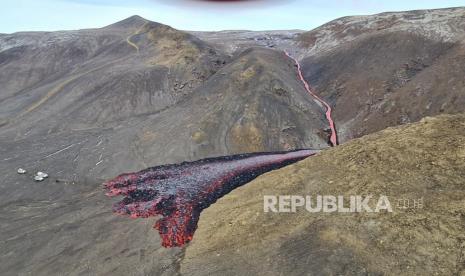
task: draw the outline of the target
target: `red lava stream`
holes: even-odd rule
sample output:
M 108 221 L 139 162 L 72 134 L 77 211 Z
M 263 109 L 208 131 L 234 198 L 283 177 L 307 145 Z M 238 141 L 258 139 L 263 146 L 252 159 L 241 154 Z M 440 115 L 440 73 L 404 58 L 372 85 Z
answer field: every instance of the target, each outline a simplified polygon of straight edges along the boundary
M 157 166 L 133 173 L 126 173 L 104 183 L 104 187 L 109 197 L 122 196 L 122 200 L 114 204 L 113 212 L 135 218 L 157 217 L 154 228 L 158 230 L 164 247 L 173 247 L 182 246 L 192 240 L 201 212 L 219 199 L 233 190 L 251 181 L 257 177 L 267 172 L 278 169 L 302 160 L 319 152 L 318 150 L 305 149 L 285 152 L 272 152 L 250 153 L 202 159 L 197 161 Z M 296 63 L 300 79 L 308 92 L 318 101 L 326 107 L 326 116 L 331 128 L 330 144 L 337 145 L 337 138 L 333 120 L 331 118 L 331 109 L 329 105 L 314 93 L 304 78 L 298 61 L 285 52 Z
M 264 173 L 273 170 L 278 169 L 306 158 L 317 153 L 317 150 L 299 150 L 288 152 L 260 153 L 251 153 L 203 159 L 197 161 L 158 166 L 146 169 L 139 172 L 123 174 L 105 183 L 104 188 L 108 190 L 107 196 L 123 196 L 122 200 L 115 204 L 113 208 L 114 212 L 136 218 L 160 217 L 154 226 L 159 232 L 164 247 L 182 246 L 192 239 L 202 210 L 206 208 L 234 189 L 247 183 Z
M 297 67 L 298 73 L 300 79 L 303 83 L 307 92 L 319 102 L 326 108 L 326 112 L 325 114 L 328 121 L 329 125 L 331 131 L 330 142 L 332 146 L 336 146 L 338 144 L 337 139 L 337 134 L 334 122 L 332 118 L 332 109 L 330 105 L 316 94 L 305 79 L 301 70 L 301 66 L 297 59 L 293 57 L 286 51 L 284 51 L 285 55 L 291 59 L 293 60 Z

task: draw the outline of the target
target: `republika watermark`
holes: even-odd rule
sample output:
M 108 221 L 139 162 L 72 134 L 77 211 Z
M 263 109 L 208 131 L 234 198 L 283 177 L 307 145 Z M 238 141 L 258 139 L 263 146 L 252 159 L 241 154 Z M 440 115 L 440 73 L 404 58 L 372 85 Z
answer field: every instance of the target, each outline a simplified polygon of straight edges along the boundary
M 391 213 L 393 212 L 393 206 L 388 196 L 384 195 L 380 195 L 376 197 L 372 195 L 362 196 L 358 195 L 346 196 L 323 195 L 311 196 L 285 195 L 278 196 L 274 195 L 266 195 L 264 198 L 264 212 L 283 213 L 294 213 L 303 209 L 311 213 L 315 213 L 319 212 L 328 213 L 336 212 L 343 213 L 355 213 L 359 212 L 376 213 L 384 212 Z M 416 204 L 410 207 L 415 208 L 423 208 L 423 200 L 422 198 L 418 200 L 414 200 L 414 202 L 421 202 L 421 204 Z M 411 201 L 408 199 L 398 199 L 396 207 L 400 209 L 399 202 L 406 202 Z

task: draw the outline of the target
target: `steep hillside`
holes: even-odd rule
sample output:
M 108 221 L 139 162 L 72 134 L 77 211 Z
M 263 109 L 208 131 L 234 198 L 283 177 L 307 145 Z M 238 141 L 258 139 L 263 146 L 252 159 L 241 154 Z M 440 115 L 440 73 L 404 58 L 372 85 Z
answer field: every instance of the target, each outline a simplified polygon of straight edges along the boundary
M 465 8 L 461 7 L 451 8 L 429 10 L 420 10 L 401 12 L 389 12 L 365 16 L 349 16 L 337 19 L 308 32 L 301 34 L 298 40 L 303 48 L 303 50 L 300 54 L 300 58 L 320 55 L 331 51 L 349 42 L 379 34 L 400 33 L 404 32 L 417 35 L 432 40 L 448 42 L 455 42 L 465 39 L 465 33 L 464 23 L 465 13 Z
M 191 32 L 212 44 L 230 54 L 253 45 L 287 51 L 301 61 L 306 79 L 330 104 L 335 110 L 334 115 L 341 142 L 392 126 L 416 121 L 425 116 L 464 111 L 464 95 L 463 44 L 465 37 L 465 7 L 431 10 L 422 10 L 402 12 L 391 12 L 365 16 L 350 16 L 337 19 L 308 32 L 298 31 L 265 31 L 261 32 L 241 31 L 206 32 Z
M 266 174 L 227 195 L 202 213 L 195 238 L 188 248 L 181 264 L 181 272 L 186 275 L 220 274 L 225 275 L 377 275 L 462 275 L 465 271 L 464 233 L 465 163 L 465 115 L 429 117 L 418 123 L 389 129 L 352 141 L 280 170 Z M 331 195 L 348 197 L 352 195 L 372 195 L 377 200 L 380 195 L 386 195 L 391 203 L 393 213 L 311 213 L 300 207 L 295 213 L 264 213 L 264 195 L 295 195 L 304 196 Z
M 0 100 L 0 118 L 7 126 L 2 129 L 8 128 L 17 133 L 23 134 L 30 131 L 37 132 L 37 124 L 43 129 L 58 131 L 65 129 L 101 127 L 105 123 L 126 119 L 132 116 L 158 112 L 176 103 L 191 92 L 221 67 L 226 61 L 225 57 L 203 42 L 193 36 L 164 25 L 148 21 L 139 17 L 133 17 L 101 29 L 51 33 L 25 33 L 13 34 L 1 39 L 0 66 L 1 70 L 0 81 L 5 84 Z
M 192 97 L 181 103 L 176 107 L 149 118 L 144 127 L 146 131 L 163 130 L 161 135 L 154 133 L 153 137 L 143 142 L 150 148 L 154 155 L 177 156 L 187 156 L 193 159 L 214 154 L 225 154 L 311 147 L 316 148 L 327 148 L 327 135 L 324 131 L 327 127 L 321 107 L 309 96 L 297 76 L 292 62 L 283 53 L 267 49 L 254 48 L 246 51 L 237 57 L 202 85 Z
M 346 141 L 354 137 L 359 137 L 388 127 L 418 120 L 425 116 L 464 111 L 465 101 L 464 71 L 465 8 L 430 10 L 382 14 L 370 16 L 348 17 L 336 20 L 300 36 L 300 55 L 307 80 L 333 105 L 341 141 Z

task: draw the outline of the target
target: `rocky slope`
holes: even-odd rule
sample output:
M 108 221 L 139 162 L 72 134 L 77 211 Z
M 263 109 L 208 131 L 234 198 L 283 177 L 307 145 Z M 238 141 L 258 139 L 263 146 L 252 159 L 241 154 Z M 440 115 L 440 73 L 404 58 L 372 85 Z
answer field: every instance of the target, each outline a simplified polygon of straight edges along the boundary
M 100 127 L 105 123 L 145 114 L 158 112 L 175 104 L 201 84 L 214 73 L 226 62 L 225 57 L 197 38 L 164 25 L 148 21 L 139 17 L 133 17 L 101 29 L 51 33 L 22 33 L 10 35 L 2 39 L 0 57 L 2 72 L 0 80 L 4 85 L 0 100 L 1 111 L 0 117 L 7 125 L 1 129 L 9 128 L 20 135 L 31 130 L 37 132 L 35 126 L 39 125 L 42 129 L 53 128 L 54 132 L 66 129 Z
M 463 45 L 465 38 L 465 7 L 444 9 L 393 12 L 364 16 L 350 16 L 337 19 L 308 32 L 296 31 L 277 31 L 257 32 L 243 31 L 205 32 L 192 32 L 205 40 L 231 53 L 255 45 L 288 51 L 300 60 L 307 80 L 335 109 L 334 118 L 339 129 L 339 137 L 342 142 L 392 126 L 417 121 L 422 117 L 464 111 L 465 93 L 463 89 L 464 64 Z
M 431 10 L 378 14 L 380 15 L 341 18 L 302 35 L 298 38 L 301 47 L 295 53 L 301 56 L 306 78 L 336 109 L 334 116 L 339 129 L 339 139 L 343 141 L 392 126 L 417 121 L 425 116 L 464 111 L 465 95 L 463 78 L 464 70 L 465 8 Z
M 418 123 L 389 129 L 352 141 L 280 170 L 263 175 L 247 185 L 237 189 L 221 199 L 202 214 L 196 236 L 188 248 L 181 264 L 181 272 L 186 275 L 220 274 L 225 275 L 404 275 L 462 275 L 465 271 L 465 237 L 463 231 L 465 220 L 464 206 L 465 188 L 463 181 L 465 177 L 465 115 L 429 117 Z M 265 195 L 340 195 L 344 196 L 359 195 L 388 196 L 393 209 L 393 213 L 310 213 L 300 208 L 294 213 L 267 213 L 263 212 Z M 414 201 L 421 199 L 424 206 L 415 207 Z M 405 200 L 409 200 L 409 206 L 405 205 Z
M 355 40 L 369 37 L 375 34 L 402 33 L 403 32 L 420 36 L 432 40 L 448 42 L 455 42 L 463 40 L 465 37 L 464 21 L 465 15 L 465 11 L 463 7 L 451 8 L 429 10 L 420 10 L 401 12 L 388 12 L 379 14 L 364 16 L 349 16 L 337 19 L 308 32 L 300 34 L 299 41 L 303 47 L 300 57 L 307 57 L 321 55 L 326 52 L 329 52 L 342 45 Z

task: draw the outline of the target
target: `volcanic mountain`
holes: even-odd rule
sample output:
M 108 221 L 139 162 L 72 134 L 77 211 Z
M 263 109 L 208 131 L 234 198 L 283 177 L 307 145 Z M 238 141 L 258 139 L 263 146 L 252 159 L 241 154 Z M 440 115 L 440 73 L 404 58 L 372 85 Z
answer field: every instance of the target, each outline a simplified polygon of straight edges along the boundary
M 243 31 L 205 32 L 192 32 L 203 39 L 229 52 L 236 52 L 257 44 L 268 48 L 285 49 L 301 61 L 306 79 L 334 108 L 334 116 L 341 142 L 392 126 L 417 121 L 423 117 L 445 113 L 464 112 L 465 97 L 463 72 L 464 72 L 465 8 L 434 9 L 403 12 L 391 12 L 366 16 L 351 16 L 337 19 L 308 32 L 294 30 L 258 32 Z
M 149 220 L 131 220 L 111 214 L 112 203 L 102 192 L 101 183 L 122 173 L 142 170 L 150 167 L 225 155 L 311 148 L 325 151 L 316 160 L 300 163 L 287 170 L 303 170 L 294 174 L 279 170 L 272 174 L 288 176 L 283 182 L 269 181 L 278 188 L 288 191 L 285 181 L 311 177 L 310 169 L 316 178 L 331 174 L 328 169 L 350 165 L 352 174 L 364 165 L 362 144 L 370 145 L 372 138 L 328 150 L 329 128 L 323 105 L 310 96 L 299 77 L 294 61 L 284 54 L 284 49 L 300 61 L 305 78 L 319 95 L 331 105 L 341 143 L 392 126 L 416 121 L 427 115 L 464 112 L 464 8 L 405 12 L 341 18 L 308 32 L 298 30 L 258 32 L 245 31 L 199 32 L 182 31 L 135 16 L 102 28 L 71 31 L 0 34 L 0 201 L 2 251 L 0 258 L 4 274 L 111 274 L 152 275 L 230 271 L 222 258 L 231 253 L 233 264 L 241 264 L 232 253 L 218 248 L 231 243 L 231 250 L 244 249 L 237 239 L 260 236 L 262 224 L 254 224 L 254 229 L 233 231 L 230 243 L 219 238 L 211 244 L 204 243 L 211 217 L 201 220 L 199 240 L 186 252 L 185 248 L 164 249 Z M 436 136 L 423 140 L 382 131 L 370 137 L 380 137 L 384 150 L 394 145 L 393 138 L 406 139 L 410 145 L 426 143 L 421 149 L 441 153 L 428 146 L 461 135 L 457 129 L 463 117 L 437 118 L 451 128 L 437 128 Z M 258 251 L 258 238 L 251 243 L 257 246 L 247 258 L 263 261 L 255 253 L 273 260 L 281 251 L 298 255 L 298 238 L 272 251 Z M 341 264 L 356 255 L 353 274 L 368 262 L 376 264 L 354 241 L 354 253 L 342 246 L 347 254 L 337 255 L 334 260 Z M 194 267 L 202 263 L 197 257 L 205 252 L 206 259 L 214 263 L 209 247 L 229 254 L 220 256 L 218 266 L 203 265 L 203 270 L 195 271 Z M 404 259 L 405 255 L 392 255 L 389 264 L 378 270 L 397 269 L 394 262 Z M 42 182 L 34 182 L 33 178 L 36 171 L 46 171 L 50 176 Z M 457 165 L 445 157 L 437 160 L 451 164 L 451 181 L 455 181 Z M 436 261 L 447 272 L 460 271 L 441 259 Z M 382 163 L 382 173 L 398 170 L 391 162 Z M 293 267 L 294 262 L 278 263 L 284 273 Z M 449 176 L 438 175 L 438 185 L 447 186 Z M 249 214 L 245 201 L 238 201 L 239 211 Z M 391 221 L 388 227 L 396 229 L 408 222 Z M 333 263 L 322 260 L 320 266 L 313 262 L 309 267 L 323 268 Z M 323 248 L 325 243 L 316 238 L 308 244 L 319 243 L 315 248 Z M 303 227 L 312 221 L 303 217 L 299 222 Z M 224 226 L 229 224 L 230 215 L 224 215 Z M 427 124 L 418 128 L 420 132 L 428 132 Z M 253 189 L 248 197 L 262 196 Z M 18 167 L 26 169 L 26 174 L 17 174 Z M 458 237 L 453 224 L 451 229 L 453 238 Z M 399 232 L 400 239 L 407 239 L 406 232 Z M 362 189 L 363 184 L 353 183 L 356 190 Z M 213 224 L 211 231 L 225 230 Z M 345 157 L 331 161 L 329 155 Z M 387 249 L 378 248 L 381 253 L 393 253 Z M 252 260 L 247 269 L 259 264 Z M 428 246 L 424 252 L 433 254 Z M 213 238 L 221 232 L 211 232 Z
M 75 251 L 87 260 L 95 260 L 99 267 L 102 263 L 91 256 L 97 253 L 92 246 L 97 234 L 109 243 L 104 250 L 111 254 L 128 250 L 115 248 L 109 244 L 118 239 L 128 240 L 123 226 L 114 234 L 102 232 L 105 227 L 115 228 L 118 219 L 109 214 L 111 202 L 100 197 L 100 183 L 123 172 L 139 170 L 152 166 L 223 155 L 256 152 L 328 147 L 327 125 L 322 107 L 309 96 L 297 74 L 293 62 L 280 51 L 263 48 L 252 48 L 234 56 L 229 56 L 190 34 L 136 16 L 100 29 L 46 33 L 19 33 L 0 36 L 0 60 L 2 91 L 0 101 L 1 169 L 2 213 L 9 222 L 2 230 L 5 252 L 1 259 L 8 272 L 31 270 L 40 274 L 65 269 L 58 263 L 71 261 Z M 39 184 L 33 181 L 34 171 L 47 171 L 50 177 Z M 115 259 L 102 267 L 102 272 L 121 264 Z M 131 249 L 144 251 L 143 244 L 138 241 L 131 244 Z M 147 234 L 140 232 L 132 238 L 151 235 L 151 239 L 159 239 L 155 233 Z M 86 268 L 76 263 L 74 268 L 66 268 L 78 272 Z M 146 264 L 150 271 L 160 269 L 161 265 Z M 17 174 L 17 168 L 25 168 L 28 173 L 24 175 Z M 167 250 L 162 255 L 171 255 L 177 252 Z M 160 240 L 149 243 L 158 248 Z M 92 224 L 91 228 L 84 226 L 83 221 Z M 71 258 L 58 258 L 69 253 Z M 157 250 L 150 249 L 149 257 Z M 138 231 L 147 231 L 140 226 Z
M 335 109 L 334 117 L 339 128 L 340 139 L 343 141 L 392 126 L 417 121 L 423 117 L 445 113 L 463 112 L 465 104 L 465 81 L 463 77 L 465 62 L 464 48 L 465 34 L 465 10 L 461 8 L 449 9 L 414 11 L 402 13 L 386 13 L 370 16 L 349 17 L 338 19 L 309 32 L 303 33 L 298 39 L 304 49 L 301 54 L 305 76 L 323 96 L 331 102 Z
M 3 138 L 2 154 L 8 162 L 3 163 L 5 173 L 3 183 L 16 181 L 15 166 L 39 167 L 55 171 L 56 177 L 71 182 L 80 182 L 83 175 L 91 181 L 99 181 L 126 170 L 143 169 L 147 166 L 211 156 L 258 151 L 283 150 L 308 147 L 319 148 L 327 147 L 326 125 L 320 106 L 311 99 L 298 79 L 291 61 L 280 52 L 269 49 L 250 49 L 232 59 L 191 35 L 138 17 L 133 17 L 101 29 L 51 33 L 12 34 L 2 38 L 1 61 L 3 90 L 0 103 L 2 120 L 1 134 Z M 35 193 L 25 185 L 26 193 Z

